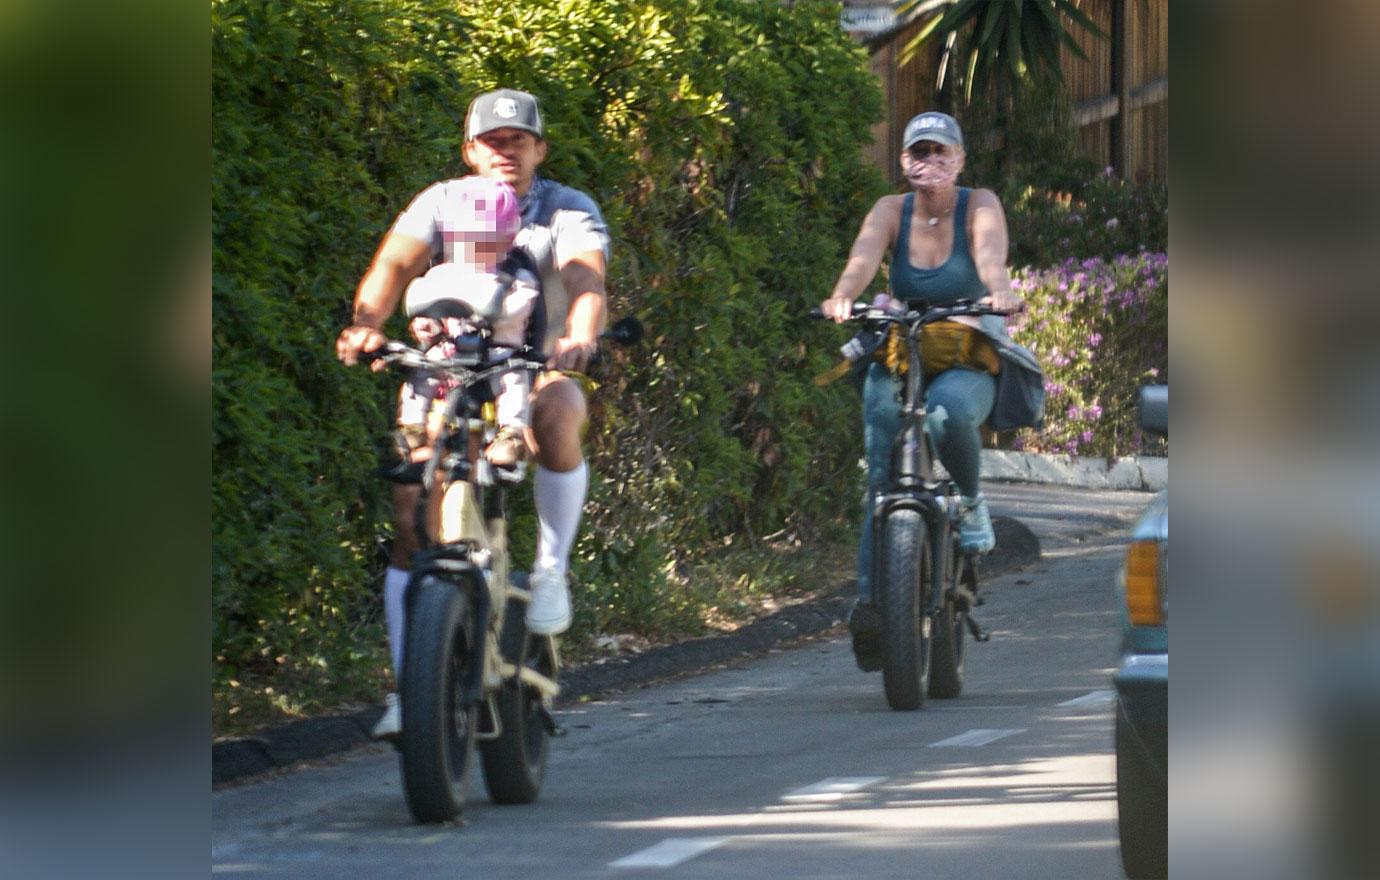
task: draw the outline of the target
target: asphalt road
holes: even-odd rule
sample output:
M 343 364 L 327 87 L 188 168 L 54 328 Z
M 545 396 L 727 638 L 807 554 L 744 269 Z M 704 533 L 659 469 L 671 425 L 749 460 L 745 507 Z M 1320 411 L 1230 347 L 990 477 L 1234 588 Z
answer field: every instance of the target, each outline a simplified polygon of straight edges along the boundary
M 1019 517 L 1041 538 L 1041 562 L 989 581 L 979 619 L 993 634 L 991 643 L 970 645 L 964 696 L 903 713 L 886 708 L 880 675 L 857 671 L 846 638 L 838 629 L 793 650 L 558 712 L 570 735 L 555 742 L 542 798 L 532 806 L 498 807 L 488 802 L 476 777 L 461 826 L 414 826 L 403 802 L 395 754 L 383 745 L 352 753 L 336 762 L 212 793 L 212 872 L 236 876 L 329 877 L 733 877 L 1118 878 L 1110 677 L 1120 638 L 1112 582 L 1129 522 L 1150 497 L 1145 494 L 995 484 L 988 489 L 994 513 Z

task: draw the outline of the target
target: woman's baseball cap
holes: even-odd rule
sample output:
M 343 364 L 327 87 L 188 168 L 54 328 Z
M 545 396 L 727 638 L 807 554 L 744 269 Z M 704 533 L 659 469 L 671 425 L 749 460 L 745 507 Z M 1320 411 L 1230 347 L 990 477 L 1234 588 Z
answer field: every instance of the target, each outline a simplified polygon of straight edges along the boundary
M 941 112 L 929 111 L 913 117 L 907 124 L 904 130 L 901 148 L 906 151 L 914 144 L 922 140 L 927 140 L 964 149 L 964 141 L 960 126 L 952 116 Z
M 519 199 L 513 187 L 508 183 L 474 175 L 458 179 L 447 191 L 447 196 L 455 200 L 454 210 L 447 212 L 447 227 L 471 240 L 501 238 L 516 235 L 521 225 Z
M 465 140 L 470 141 L 488 132 L 501 128 L 514 128 L 528 131 L 540 138 L 544 137 L 542 122 L 536 97 L 529 93 L 511 89 L 501 89 L 479 94 L 470 104 L 467 114 L 465 130 Z

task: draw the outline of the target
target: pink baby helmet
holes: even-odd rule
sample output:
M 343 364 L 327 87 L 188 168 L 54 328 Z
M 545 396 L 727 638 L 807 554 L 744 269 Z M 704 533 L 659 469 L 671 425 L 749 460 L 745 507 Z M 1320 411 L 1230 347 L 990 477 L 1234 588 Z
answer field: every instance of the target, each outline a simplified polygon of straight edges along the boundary
M 458 209 L 453 215 L 458 227 L 456 231 L 464 233 L 468 239 L 492 239 L 514 236 L 521 226 L 519 202 L 516 192 L 509 183 L 472 175 L 459 179 L 450 194 L 458 201 Z

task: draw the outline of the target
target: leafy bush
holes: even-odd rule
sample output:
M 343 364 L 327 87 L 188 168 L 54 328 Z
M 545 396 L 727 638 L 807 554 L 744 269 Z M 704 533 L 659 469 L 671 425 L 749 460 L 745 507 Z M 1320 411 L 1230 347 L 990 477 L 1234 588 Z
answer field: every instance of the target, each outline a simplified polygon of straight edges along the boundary
M 1142 249 L 1157 252 L 1168 251 L 1168 186 L 1152 182 L 1132 183 L 1117 178 L 1109 170 L 1083 178 L 1070 191 L 1057 192 L 1026 184 L 1005 206 L 1011 243 L 1010 260 L 1014 266 L 1052 266 L 1071 258 L 1080 260 L 1095 257 L 1107 259 Z
M 864 52 L 839 31 L 835 2 L 761 3 L 750 0 L 534 0 L 513 4 L 434 0 L 213 0 L 213 606 L 214 704 L 219 722 L 240 710 L 294 714 L 351 698 L 376 698 L 387 669 L 375 582 L 385 563 L 388 519 L 384 488 L 372 475 L 397 384 L 335 362 L 333 340 L 348 318 L 354 287 L 396 212 L 426 183 L 465 172 L 458 158 L 460 120 L 473 93 L 502 84 L 538 94 L 552 139 L 546 174 L 591 192 L 604 210 L 614 238 L 609 288 L 612 314 L 638 313 L 653 337 L 638 353 L 620 353 L 591 401 L 591 495 L 574 558 L 578 638 L 609 626 L 683 631 L 712 599 L 688 588 L 689 572 L 728 534 L 762 535 L 788 526 L 806 537 L 851 508 L 856 488 L 855 400 L 844 387 L 814 388 L 808 379 L 829 364 L 836 334 L 799 318 L 828 291 L 859 221 L 883 184 L 857 150 L 881 104 Z M 518 500 L 515 542 L 532 539 L 530 504 Z
M 1003 201 L 1009 232 L 1011 265 L 1019 267 L 1049 267 L 1069 258 L 1112 257 L 1141 250 L 1168 251 L 1168 189 L 1164 183 L 1123 181 L 1083 156 L 1067 93 L 1058 83 L 1031 81 L 1014 95 L 998 89 L 966 106 L 958 115 L 970 142 L 964 179 L 971 185 L 992 188 Z
M 1113 258 L 1069 259 L 1052 268 L 1018 271 L 1013 284 L 1027 302 L 1027 311 L 1012 321 L 1011 336 L 1037 354 L 1046 373 L 1046 425 L 1041 431 L 1019 431 L 1010 445 L 1030 451 L 1114 457 L 1145 451 L 1162 453 L 1162 441 L 1142 436 L 1136 424 L 1138 388 L 1147 382 L 1168 382 L 1168 262 L 1165 253 L 1144 252 Z

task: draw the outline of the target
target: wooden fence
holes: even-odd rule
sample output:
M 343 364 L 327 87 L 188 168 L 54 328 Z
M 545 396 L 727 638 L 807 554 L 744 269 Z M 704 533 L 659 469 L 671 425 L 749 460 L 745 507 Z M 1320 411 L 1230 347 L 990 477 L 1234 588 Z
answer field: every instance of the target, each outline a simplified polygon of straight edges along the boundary
M 1103 39 L 1074 27 L 1070 31 L 1088 59 L 1080 59 L 1066 47 L 1061 50 L 1061 65 L 1066 91 L 1074 104 L 1081 152 L 1100 165 L 1110 166 L 1122 177 L 1168 181 L 1168 0 L 1082 0 L 1079 7 L 1110 39 Z M 935 85 L 941 53 L 939 41 L 931 41 L 906 65 L 897 67 L 901 50 L 929 19 L 922 18 L 877 33 L 857 32 L 870 48 L 872 69 L 883 86 L 885 119 L 874 128 L 869 157 L 899 183 L 899 135 L 912 115 L 936 107 Z M 853 11 L 878 6 L 877 0 L 854 0 L 846 5 Z

